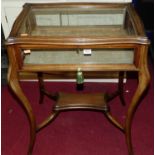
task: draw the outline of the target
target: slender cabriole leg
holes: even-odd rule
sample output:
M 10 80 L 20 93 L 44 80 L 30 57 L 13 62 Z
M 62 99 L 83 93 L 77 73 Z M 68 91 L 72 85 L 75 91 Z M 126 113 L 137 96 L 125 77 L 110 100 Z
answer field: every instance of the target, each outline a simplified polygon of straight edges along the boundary
M 119 81 L 118 85 L 119 97 L 122 104 L 123 105 L 125 105 L 124 94 L 123 90 L 124 92 L 123 85 L 124 72 L 119 72 Z
M 119 96 L 121 103 L 123 106 L 125 105 L 124 94 L 123 84 L 124 72 L 122 71 L 119 72 L 118 86 L 117 90 L 114 92 L 110 94 L 107 94 L 106 99 L 107 102 L 111 101 L 113 99 L 118 96 Z
M 40 94 L 39 103 L 42 104 L 43 103 L 44 95 L 44 86 L 43 77 L 43 73 L 41 72 L 39 72 L 38 75 L 39 88 Z
M 147 46 L 143 46 L 140 48 L 141 56 L 139 64 L 139 68 L 140 68 L 138 76 L 138 86 L 136 91 L 131 101 L 131 104 L 130 104 L 128 109 L 126 118 L 125 123 L 125 133 L 126 139 L 129 155 L 133 155 L 134 154 L 133 149 L 131 137 L 131 129 L 133 117 L 139 102 L 147 87 L 149 83 L 150 77 L 147 66 Z
M 45 89 L 43 77 L 43 72 L 38 72 L 37 75 L 38 75 L 39 89 L 40 93 L 39 104 L 42 104 L 44 99 L 44 97 L 45 95 L 55 101 L 57 100 L 58 96 L 58 94 L 56 93 L 50 93 Z
M 36 122 L 34 114 L 33 114 L 31 106 L 28 100 L 24 94 L 20 86 L 18 78 L 18 66 L 16 62 L 15 52 L 13 48 L 12 47 L 8 47 L 9 64 L 8 76 L 7 79 L 8 77 L 8 82 L 11 89 L 16 96 L 19 100 L 22 106 L 26 112 L 29 122 L 30 128 L 30 140 L 29 144 L 28 155 L 32 155 L 32 153 L 35 141 L 36 135 Z

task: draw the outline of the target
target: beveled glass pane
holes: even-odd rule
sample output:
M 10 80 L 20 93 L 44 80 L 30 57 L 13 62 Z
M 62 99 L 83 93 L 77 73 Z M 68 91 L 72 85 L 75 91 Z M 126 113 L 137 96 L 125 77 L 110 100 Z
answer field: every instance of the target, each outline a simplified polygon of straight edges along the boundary
M 37 51 L 31 50 L 31 53 L 27 54 L 25 54 L 24 63 L 27 64 L 133 64 L 134 55 L 134 51 L 131 49 L 118 49 L 120 50 L 114 49 L 103 49 L 99 50 L 93 49 L 86 49 L 85 51 L 82 49 L 78 50 L 50 50 L 52 51 L 44 50 L 39 50 Z

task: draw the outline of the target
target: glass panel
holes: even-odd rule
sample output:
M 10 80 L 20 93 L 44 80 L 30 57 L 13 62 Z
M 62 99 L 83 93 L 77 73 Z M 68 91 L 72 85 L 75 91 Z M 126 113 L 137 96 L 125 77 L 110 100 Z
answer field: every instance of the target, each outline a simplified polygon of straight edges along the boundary
M 91 10 L 85 11 L 80 11 L 82 10 L 77 11 L 77 9 L 73 11 L 74 10 L 64 10 L 64 12 L 62 8 L 62 10 L 52 10 L 44 9 L 40 11 L 33 11 L 34 15 L 36 19 L 36 25 L 39 26 L 72 26 L 93 25 L 91 26 L 98 25 L 121 25 L 123 24 L 124 16 L 124 11 L 122 10 L 112 10 L 114 9 L 108 10 L 99 10 L 89 11 Z
M 134 55 L 134 51 L 131 49 L 118 49 L 120 50 L 114 49 L 99 49 L 101 50 L 95 49 L 80 49 L 78 50 L 50 50 L 52 51 L 44 50 L 36 50 L 38 51 L 31 50 L 31 52 L 27 54 L 25 54 L 24 59 L 24 63 L 27 64 L 133 64 Z
M 134 33 L 133 28 L 131 23 L 128 15 L 126 11 L 126 9 L 114 8 L 95 9 L 87 8 L 82 9 L 72 8 L 54 8 L 48 9 L 50 8 L 46 8 L 42 9 L 32 9 L 29 13 L 27 17 L 25 19 L 22 26 L 21 27 L 19 33 L 20 36 L 28 36 L 26 35 L 35 36 L 47 36 L 51 37 L 60 36 L 78 37 L 87 36 L 101 36 L 105 37 L 110 36 L 116 37 L 114 36 L 124 36 L 133 35 Z M 128 25 L 130 25 L 130 30 L 128 29 Z

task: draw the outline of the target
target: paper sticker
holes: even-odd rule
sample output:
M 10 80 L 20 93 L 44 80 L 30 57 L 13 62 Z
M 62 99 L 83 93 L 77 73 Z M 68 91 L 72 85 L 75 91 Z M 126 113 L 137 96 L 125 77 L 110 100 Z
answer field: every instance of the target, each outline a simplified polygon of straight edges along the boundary
M 24 54 L 30 54 L 31 52 L 31 50 L 24 50 Z
M 19 34 L 24 37 L 24 36 L 28 36 L 28 34 L 26 33 L 21 33 L 23 34 Z
M 86 55 L 91 55 L 92 54 L 92 50 L 90 49 L 83 49 L 83 54 Z

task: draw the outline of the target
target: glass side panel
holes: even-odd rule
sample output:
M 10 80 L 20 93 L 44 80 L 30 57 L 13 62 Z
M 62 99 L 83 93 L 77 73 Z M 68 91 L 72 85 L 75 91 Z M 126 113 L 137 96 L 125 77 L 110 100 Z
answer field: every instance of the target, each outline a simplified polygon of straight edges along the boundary
M 95 49 L 81 49 L 77 50 L 50 50 L 35 50 L 37 51 L 31 50 L 31 52 L 27 54 L 24 54 L 24 64 L 133 64 L 134 56 L 134 50 L 130 49 L 99 49 L 101 50 Z
M 42 9 L 33 9 L 31 10 L 20 28 L 18 35 L 23 36 L 46 36 L 53 37 L 60 36 L 64 37 L 67 36 L 71 37 L 94 36 L 101 36 L 105 37 L 110 36 L 116 37 L 114 36 L 123 36 L 134 35 L 134 31 L 130 30 L 129 32 L 126 25 L 130 25 L 125 23 L 129 23 L 129 19 L 125 7 L 124 9 L 118 8 L 112 8 L 96 9 L 86 8 L 82 9 L 76 8 L 46 8 Z

